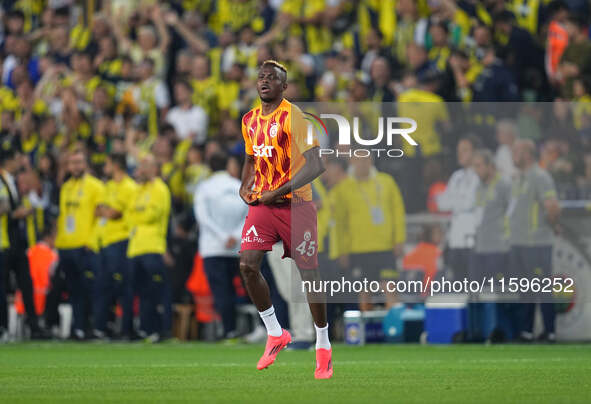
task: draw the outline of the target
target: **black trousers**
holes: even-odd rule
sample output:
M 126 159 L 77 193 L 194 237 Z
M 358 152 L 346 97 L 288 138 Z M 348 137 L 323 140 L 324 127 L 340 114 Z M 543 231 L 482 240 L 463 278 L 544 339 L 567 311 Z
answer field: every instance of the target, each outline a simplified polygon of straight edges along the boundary
M 207 276 L 209 285 L 213 295 L 215 309 L 222 318 L 224 329 L 224 335 L 229 335 L 227 334 L 236 330 L 236 294 L 233 282 L 234 277 L 239 274 L 239 258 L 219 256 L 220 257 L 208 257 L 203 259 L 204 268 Z
M 107 320 L 111 306 L 115 301 L 119 301 L 123 309 L 123 321 L 121 333 L 124 335 L 131 335 L 133 319 L 133 293 L 130 272 L 130 264 L 126 255 L 127 251 L 128 241 L 124 240 L 110 245 L 102 249 L 100 253 L 101 266 L 96 276 L 96 292 L 94 308 L 95 312 L 94 318 L 95 322 L 95 329 L 102 331 L 106 331 L 107 325 Z
M 8 324 L 8 309 L 6 297 L 7 286 L 10 270 L 14 273 L 17 285 L 21 292 L 27 316 L 27 323 L 34 328 L 38 328 L 37 316 L 35 310 L 33 299 L 33 289 L 28 260 L 25 248 L 20 248 L 16 246 L 0 253 L 0 328 L 7 328 Z
M 140 298 L 140 330 L 144 332 L 148 335 L 155 333 L 161 334 L 168 331 L 168 321 L 167 316 L 171 310 L 165 306 L 170 305 L 166 291 L 168 279 L 166 272 L 167 269 L 164 263 L 162 254 L 149 253 L 130 258 L 131 282 L 134 292 L 137 292 Z
M 512 271 L 512 275 L 529 279 L 540 277 L 546 278 L 552 276 L 552 246 L 513 246 L 510 251 L 509 260 L 509 264 Z M 521 331 L 524 333 L 533 333 L 536 302 L 532 294 L 522 296 L 524 301 L 519 309 L 521 313 Z M 544 325 L 544 331 L 547 333 L 555 333 L 555 313 L 554 304 L 550 301 L 539 302 Z

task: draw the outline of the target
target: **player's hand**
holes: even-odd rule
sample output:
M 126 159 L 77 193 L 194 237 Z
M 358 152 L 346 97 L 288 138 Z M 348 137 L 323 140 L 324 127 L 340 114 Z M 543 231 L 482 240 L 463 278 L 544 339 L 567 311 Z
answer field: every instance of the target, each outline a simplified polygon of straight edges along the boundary
M 95 207 L 95 216 L 98 217 L 104 217 L 104 210 L 105 206 L 101 204 L 100 204 Z
M 167 24 L 169 25 L 173 25 L 173 26 L 177 24 L 179 20 L 178 15 L 173 11 L 169 11 L 164 15 L 164 19 Z
M 239 193 L 240 196 L 244 202 L 248 205 L 256 205 L 258 202 L 258 200 L 254 194 L 254 192 L 248 188 L 241 187 Z
M 233 237 L 229 237 L 226 242 L 225 245 L 226 249 L 230 249 L 234 248 L 237 242 L 237 240 Z
M 163 259 L 164 262 L 166 266 L 171 268 L 175 266 L 175 260 L 171 254 L 167 251 L 162 255 Z
M 395 259 L 398 258 L 402 258 L 404 255 L 404 244 L 402 243 L 395 245 L 393 249 L 393 254 Z
M 350 264 L 349 257 L 349 255 L 343 255 L 339 257 L 338 258 L 337 260 L 339 265 L 342 269 L 348 269 Z
M 285 199 L 275 191 L 263 191 L 260 198 L 259 197 L 259 202 L 263 204 L 264 205 L 273 205 L 280 204 L 285 202 Z
M 21 219 L 28 216 L 33 213 L 33 209 L 31 208 L 27 208 L 23 206 L 20 207 L 13 211 L 12 216 L 15 219 Z
M 559 223 L 555 223 L 552 228 L 555 235 L 558 236 L 562 234 L 563 232 L 563 226 Z
M 120 213 L 116 210 L 110 207 L 106 206 L 103 209 L 103 217 L 107 218 L 105 219 L 115 220 L 121 217 Z

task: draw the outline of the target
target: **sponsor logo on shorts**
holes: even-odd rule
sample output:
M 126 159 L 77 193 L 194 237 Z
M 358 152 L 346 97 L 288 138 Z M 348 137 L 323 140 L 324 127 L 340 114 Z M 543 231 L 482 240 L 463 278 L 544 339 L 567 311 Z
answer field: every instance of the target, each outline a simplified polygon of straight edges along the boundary
M 258 236 L 258 233 L 255 227 L 255 225 L 252 225 L 248 230 L 245 235 L 240 242 L 245 243 L 263 243 L 264 241 L 262 238 Z

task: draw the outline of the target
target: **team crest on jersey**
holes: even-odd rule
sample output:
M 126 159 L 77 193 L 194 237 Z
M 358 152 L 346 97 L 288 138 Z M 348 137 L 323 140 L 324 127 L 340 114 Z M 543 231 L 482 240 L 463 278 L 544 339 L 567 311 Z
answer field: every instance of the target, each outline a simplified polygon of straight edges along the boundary
M 278 130 L 278 125 L 275 121 L 270 127 L 269 132 L 270 137 L 273 138 L 277 136 Z

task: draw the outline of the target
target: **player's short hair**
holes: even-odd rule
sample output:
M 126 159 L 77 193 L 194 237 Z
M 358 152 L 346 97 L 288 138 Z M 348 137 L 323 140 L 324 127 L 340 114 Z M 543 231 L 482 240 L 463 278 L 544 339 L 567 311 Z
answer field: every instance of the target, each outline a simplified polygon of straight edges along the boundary
M 127 170 L 127 163 L 126 154 L 122 153 L 113 152 L 108 156 L 112 163 L 116 165 L 122 170 Z
M 497 14 L 493 17 L 494 21 L 494 23 L 511 23 L 515 20 L 515 16 L 514 13 L 508 10 L 503 10 Z
M 24 15 L 23 11 L 19 10 L 12 10 L 8 13 L 7 14 L 7 18 L 10 19 L 14 19 L 12 18 L 23 20 L 25 19 L 25 15 Z
M 571 13 L 567 18 L 568 22 L 574 24 L 577 28 L 582 29 L 586 29 L 588 24 L 588 19 L 583 15 L 576 13 Z
M 269 59 L 263 62 L 260 67 L 261 69 L 267 66 L 270 66 L 279 69 L 283 74 L 282 80 L 283 82 L 287 82 L 287 70 L 284 65 L 283 65 L 275 60 Z
M 142 59 L 141 63 L 142 65 L 146 64 L 149 65 L 150 68 L 154 68 L 155 67 L 155 63 L 154 60 L 148 57 Z
M 532 139 L 526 138 L 519 138 L 514 142 L 517 144 L 521 144 L 525 146 L 524 148 L 525 150 L 532 158 L 537 159 L 538 157 L 538 151 L 535 144 Z
M 567 10 L 569 10 L 567 3 L 563 0 L 553 0 L 547 7 L 548 13 L 551 15 L 560 11 Z
M 431 27 L 437 27 L 441 28 L 447 35 L 449 33 L 449 29 L 448 24 L 442 21 L 437 21 L 439 22 L 433 22 L 435 23 L 431 24 Z
M 6 149 L 4 148 L 3 147 L 0 151 L 0 165 L 4 165 L 7 161 L 14 159 L 17 155 L 17 151 L 12 146 Z
M 52 219 L 48 219 L 42 231 L 41 232 L 40 237 L 41 239 L 45 239 L 51 237 L 52 237 L 56 234 L 57 230 L 56 221 Z
M 184 87 L 190 92 L 194 91 L 192 86 L 189 82 L 188 80 L 181 78 L 174 80 L 174 86 L 175 86 L 179 85 Z
M 87 162 L 88 160 L 88 155 L 87 151 L 82 144 L 77 144 L 69 151 L 68 158 L 69 158 L 76 155 L 82 155 L 85 161 Z
M 213 154 L 212 154 L 210 158 L 209 159 L 209 165 L 212 172 L 221 171 L 226 170 L 228 161 L 228 155 L 222 152 L 217 152 Z
M 86 59 L 92 60 L 92 56 L 91 53 L 85 50 L 78 50 L 74 52 L 73 55 L 77 57 L 88 58 Z
M 328 159 L 326 163 L 328 165 L 333 165 L 338 166 L 342 171 L 346 172 L 348 168 L 348 161 L 343 158 L 335 157 Z
M 484 163 L 489 166 L 493 165 L 495 164 L 494 159 L 494 157 L 491 151 L 487 149 L 481 148 L 477 150 L 476 149 L 474 156 L 474 157 L 478 156 L 482 158 Z
M 472 134 L 468 134 L 460 139 L 459 141 L 465 141 L 469 142 L 474 150 L 478 149 L 482 147 L 482 141 L 477 136 Z

